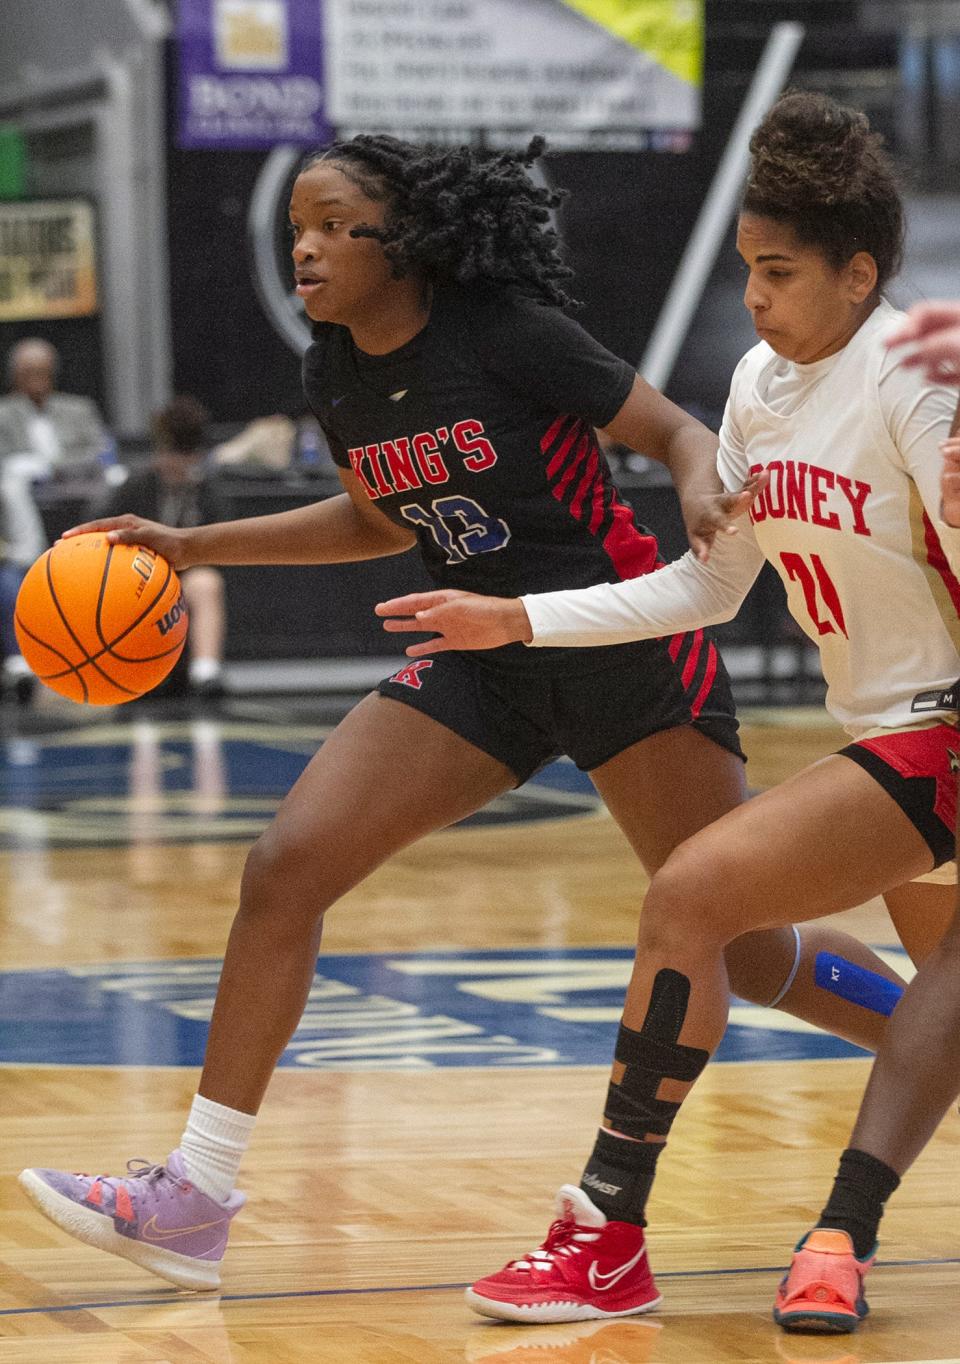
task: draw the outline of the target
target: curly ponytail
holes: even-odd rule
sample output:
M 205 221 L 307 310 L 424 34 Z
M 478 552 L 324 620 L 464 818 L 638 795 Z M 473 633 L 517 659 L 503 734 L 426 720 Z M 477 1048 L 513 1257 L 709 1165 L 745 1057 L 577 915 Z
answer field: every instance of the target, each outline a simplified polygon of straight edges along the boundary
M 800 241 L 818 249 L 836 270 L 860 251 L 868 252 L 876 261 L 880 289 L 898 272 L 903 252 L 904 230 L 903 206 L 895 172 L 880 135 L 871 130 L 866 114 L 813 92 L 789 92 L 778 101 L 755 130 L 750 143 L 752 162 L 742 205 L 744 211 L 788 223 Z

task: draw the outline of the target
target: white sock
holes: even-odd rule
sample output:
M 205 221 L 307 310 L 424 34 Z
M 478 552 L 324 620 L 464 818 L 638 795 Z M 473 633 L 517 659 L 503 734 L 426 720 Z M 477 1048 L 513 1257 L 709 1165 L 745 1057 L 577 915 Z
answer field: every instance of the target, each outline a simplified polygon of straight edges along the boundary
M 179 1144 L 188 1178 L 202 1192 L 219 1203 L 225 1203 L 233 1191 L 242 1158 L 248 1146 L 256 1117 L 219 1104 L 198 1094 L 194 1097 L 186 1128 Z
M 220 661 L 215 658 L 198 657 L 191 660 L 188 667 L 188 672 L 191 683 L 198 684 L 219 678 L 222 670 Z

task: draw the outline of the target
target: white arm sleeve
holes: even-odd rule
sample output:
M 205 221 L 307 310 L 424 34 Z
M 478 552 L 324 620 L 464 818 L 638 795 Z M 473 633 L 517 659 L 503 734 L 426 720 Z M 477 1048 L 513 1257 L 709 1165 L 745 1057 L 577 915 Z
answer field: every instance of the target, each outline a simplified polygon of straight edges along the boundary
M 739 520 L 737 535 L 717 536 L 708 561 L 702 564 L 691 552 L 662 569 L 632 580 L 577 590 L 558 591 L 521 597 L 534 634 L 530 646 L 568 647 L 601 646 L 664 636 L 729 620 L 735 616 L 765 561 L 747 517 Z
M 886 426 L 908 473 L 915 483 L 928 517 L 937 535 L 954 576 L 960 577 L 960 529 L 949 526 L 941 518 L 940 482 L 943 465 L 940 443 L 948 436 L 951 422 L 958 403 L 957 391 L 928 383 L 917 369 L 897 365 L 892 357 L 884 363 L 880 374 L 879 391 L 881 409 Z

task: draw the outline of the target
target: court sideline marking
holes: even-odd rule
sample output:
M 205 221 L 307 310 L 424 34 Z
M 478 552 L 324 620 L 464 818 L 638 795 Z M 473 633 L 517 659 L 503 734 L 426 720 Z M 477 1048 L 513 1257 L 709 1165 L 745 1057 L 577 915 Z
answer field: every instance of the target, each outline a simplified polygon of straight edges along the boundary
M 0 1309 L 0 1317 L 82 1311 L 101 1311 L 105 1309 L 163 1305 L 291 1300 L 330 1297 L 461 1290 L 470 1286 L 469 1282 L 382 1286 L 228 1294 L 195 1294 L 137 1299 Z M 657 1280 L 672 1280 L 740 1276 L 756 1274 L 782 1274 L 784 1265 L 690 1271 L 657 1272 Z M 884 1261 L 878 1268 L 929 1267 L 960 1265 L 960 1257 Z M 888 1364 L 960 1364 L 960 1360 L 951 1358 L 938 1360 L 892 1361 Z

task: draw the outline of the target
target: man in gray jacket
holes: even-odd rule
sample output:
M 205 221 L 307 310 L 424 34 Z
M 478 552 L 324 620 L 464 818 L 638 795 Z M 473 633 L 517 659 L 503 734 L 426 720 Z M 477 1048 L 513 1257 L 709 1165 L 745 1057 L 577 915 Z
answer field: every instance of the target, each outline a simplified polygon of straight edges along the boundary
M 55 390 L 58 362 L 57 350 L 48 342 L 38 338 L 23 339 L 13 347 L 8 356 L 9 396 L 0 400 L 0 463 L 15 455 L 30 455 L 36 459 L 38 473 L 45 472 L 60 476 L 95 474 L 98 470 L 97 458 L 107 439 L 100 416 L 94 403 L 88 398 L 60 393 Z
M 31 699 L 35 682 L 20 653 L 13 629 L 14 606 L 19 585 L 29 565 L 46 548 L 46 534 L 32 494 L 32 482 L 37 479 L 102 476 L 98 457 L 108 439 L 96 407 L 90 399 L 55 392 L 58 358 L 56 350 L 48 341 L 33 337 L 16 343 L 8 355 L 9 396 L 0 400 L 0 660 L 0 697 L 14 696 L 23 704 Z

